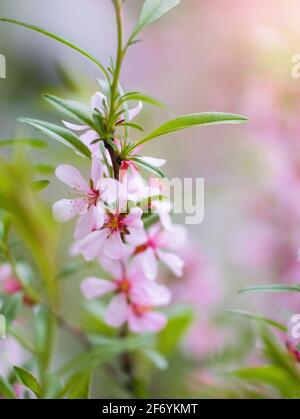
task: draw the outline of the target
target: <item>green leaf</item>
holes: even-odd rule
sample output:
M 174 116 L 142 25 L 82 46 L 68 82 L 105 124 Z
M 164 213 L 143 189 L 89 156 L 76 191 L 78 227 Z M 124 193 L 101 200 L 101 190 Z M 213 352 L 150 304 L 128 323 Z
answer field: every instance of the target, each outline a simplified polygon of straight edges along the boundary
M 39 362 L 42 370 L 46 369 L 49 363 L 51 355 L 51 344 L 53 336 L 53 319 L 50 313 L 45 307 L 40 305 L 34 308 L 36 324 L 36 334 L 35 339 Z
M 239 310 L 235 310 L 231 309 L 233 310 L 228 310 L 229 313 L 232 314 L 240 316 L 256 321 L 260 323 L 264 323 L 276 328 L 284 332 L 287 332 L 287 327 L 273 320 L 257 314 L 245 311 Z
M 15 24 L 37 32 L 42 34 L 57 41 L 57 42 L 61 43 L 78 52 L 84 56 L 97 65 L 97 66 L 109 81 L 109 76 L 105 68 L 97 59 L 87 52 L 80 47 L 67 40 L 62 37 L 52 33 L 44 29 L 37 26 L 13 19 L 3 18 L 0 17 L 0 22 L 5 22 Z
M 0 375 L 0 395 L 2 395 L 7 399 L 16 399 L 16 395 L 13 388 L 8 381 L 7 381 L 2 377 Z
M 158 214 L 154 214 L 148 213 L 150 214 L 144 214 L 142 218 L 142 219 L 144 225 L 144 229 L 148 229 L 154 224 L 159 221 L 159 216 Z
M 8 327 L 11 322 L 13 322 L 18 314 L 21 308 L 22 302 L 22 297 L 23 299 L 22 293 L 18 293 L 11 295 L 7 295 L 3 298 L 4 300 L 0 310 L 0 313 L 5 317 L 7 324 Z
M 183 336 L 187 331 L 193 320 L 194 316 L 194 311 L 189 307 L 177 307 L 169 316 L 167 325 L 158 335 L 158 339 L 157 350 L 161 353 L 165 355 L 169 355 L 175 351 Z
M 267 292 L 271 293 L 286 292 L 300 292 L 300 285 L 293 285 L 277 284 L 271 285 L 273 284 L 269 285 L 266 285 L 250 286 L 243 289 L 238 292 L 241 293 L 254 293 Z
M 240 378 L 244 380 L 251 381 L 257 384 L 258 383 L 271 386 L 274 388 L 279 390 L 284 397 L 292 397 L 299 392 L 299 386 L 295 385 L 294 379 L 290 381 L 289 374 L 283 369 L 275 365 L 268 365 L 266 366 L 247 368 L 232 372 L 231 375 Z
M 145 0 L 139 20 L 135 28 L 131 37 L 130 37 L 132 41 L 138 33 L 151 23 L 157 20 L 165 14 L 170 10 L 179 4 L 181 0 Z
M 83 373 L 77 373 L 72 376 L 68 381 L 67 385 L 66 383 L 66 388 L 68 392 L 68 394 L 67 398 L 70 399 L 87 399 L 89 398 L 90 390 L 92 379 L 92 373 L 89 369 L 88 371 L 84 371 Z
M 132 157 L 129 159 L 135 162 L 144 169 L 153 173 L 157 176 L 160 177 L 164 178 L 165 176 L 163 172 L 161 170 L 147 162 L 142 159 L 138 157 Z
M 34 280 L 34 274 L 31 268 L 28 264 L 22 262 L 18 262 L 15 267 L 18 279 L 20 282 L 24 291 L 26 296 L 27 296 L 33 301 L 39 301 L 40 298 L 39 293 L 36 288 L 37 288 L 35 283 Z
M 60 379 L 57 375 L 50 373 L 45 376 L 45 390 L 43 395 L 43 399 L 57 399 L 62 390 L 62 385 Z
M 45 100 L 57 109 L 65 114 L 67 117 L 72 118 L 78 123 L 82 123 L 89 126 L 94 129 L 97 129 L 94 122 L 92 113 L 90 108 L 78 102 L 69 100 L 65 100 L 49 94 L 42 95 Z
M 0 238 L 3 242 L 5 244 L 7 243 L 9 235 L 11 224 L 12 218 L 10 214 L 9 213 L 5 213 L 2 218 L 0 222 Z
M 15 338 L 21 345 L 21 346 L 29 352 L 36 355 L 36 349 L 34 345 L 33 340 L 31 336 L 30 337 L 24 334 L 24 330 L 19 327 L 18 328 L 12 324 L 9 329 L 9 334 Z
M 85 262 L 75 263 L 71 263 L 64 268 L 63 270 L 58 273 L 58 279 L 64 280 L 65 279 L 72 278 L 74 274 L 78 274 L 78 273 L 87 269 L 90 267 L 88 263 L 84 261 Z
M 47 188 L 50 183 L 50 181 L 45 179 L 46 180 L 39 180 L 34 182 L 33 184 L 34 190 L 39 191 L 43 190 L 43 189 Z
M 130 92 L 126 94 L 121 98 L 121 103 L 128 101 L 141 101 L 148 104 L 161 108 L 169 109 L 168 108 L 168 106 L 162 102 L 150 96 L 142 93 L 136 92 Z
M 34 170 L 39 173 L 45 175 L 53 175 L 55 171 L 55 168 L 52 166 L 51 166 L 44 164 L 39 164 L 34 166 Z
M 144 128 L 140 125 L 135 123 L 129 122 L 125 122 L 117 124 L 118 127 L 131 128 L 135 129 L 142 132 L 143 130 L 144 132 Z
M 16 145 L 26 145 L 30 146 L 34 148 L 43 148 L 47 147 L 47 143 L 45 141 L 37 139 L 27 138 L 23 138 L 25 139 L 4 139 L 0 140 L 0 147 L 4 147 Z
M 54 124 L 38 120 L 27 118 L 21 118 L 20 121 L 34 127 L 35 128 L 51 138 L 71 148 L 83 156 L 91 158 L 91 153 L 87 146 L 74 134 L 66 128 L 61 127 Z
M 168 367 L 168 362 L 166 358 L 161 354 L 159 352 L 152 349 L 146 349 L 142 351 L 143 355 L 145 355 L 147 359 L 151 361 L 151 362 L 157 369 L 162 370 L 166 370 Z
M 14 369 L 16 376 L 20 383 L 27 387 L 29 389 L 39 398 L 40 398 L 42 391 L 41 387 L 36 378 L 27 370 L 23 368 L 17 367 L 15 365 Z
M 131 351 L 144 347 L 149 341 L 149 336 L 136 336 L 123 339 L 118 339 L 114 338 L 108 339 L 103 339 L 100 337 L 95 336 L 92 343 L 96 344 L 99 342 L 97 346 L 89 351 L 79 355 L 72 359 L 68 364 L 64 366 L 60 373 L 64 374 L 70 371 L 81 371 L 89 369 L 90 370 L 96 368 L 97 366 L 117 357 L 124 352 Z
M 173 119 L 162 125 L 157 129 L 147 136 L 138 142 L 135 146 L 136 147 L 151 140 L 151 139 L 171 133 L 180 130 L 186 129 L 194 126 L 205 125 L 230 124 L 245 123 L 248 119 L 242 115 L 226 113 L 210 112 L 205 112 L 207 113 L 202 113 L 186 115 Z

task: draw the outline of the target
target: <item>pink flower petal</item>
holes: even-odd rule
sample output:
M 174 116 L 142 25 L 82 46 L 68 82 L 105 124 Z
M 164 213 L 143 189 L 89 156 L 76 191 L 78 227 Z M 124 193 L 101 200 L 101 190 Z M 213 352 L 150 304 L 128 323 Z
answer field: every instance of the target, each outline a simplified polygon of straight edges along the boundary
M 86 203 L 84 199 L 80 198 L 71 200 L 64 199 L 60 200 L 55 203 L 52 208 L 53 214 L 54 219 L 59 222 L 67 222 L 82 211 L 86 205 Z
M 98 277 L 89 277 L 84 280 L 81 283 L 80 287 L 83 294 L 87 299 L 91 299 L 98 298 L 102 296 L 107 293 L 109 293 L 115 290 L 116 290 L 116 284 L 112 281 L 96 278 Z
M 101 267 L 107 272 L 111 274 L 112 275 L 114 279 L 118 279 L 122 277 L 123 275 L 123 269 L 121 261 L 117 261 L 110 258 L 104 255 L 100 255 L 98 259 Z
M 82 131 L 89 128 L 89 126 L 87 125 L 81 125 L 75 124 L 62 120 L 63 124 L 68 128 L 75 131 Z
M 137 106 L 133 108 L 128 111 L 128 120 L 130 121 L 136 117 L 141 111 L 143 109 L 143 105 L 141 101 L 139 101 Z
M 103 101 L 107 102 L 106 101 L 106 97 L 101 92 L 97 92 L 92 96 L 91 101 L 91 107 L 93 110 L 95 109 L 99 111 L 101 114 L 103 111 Z
M 93 184 L 94 190 L 97 186 L 97 182 L 98 184 L 99 179 L 101 179 L 103 173 L 102 166 L 99 160 L 99 159 L 94 156 L 92 156 L 92 160 L 91 177 L 92 182 L 93 180 Z
M 74 167 L 70 165 L 62 165 L 58 166 L 55 172 L 57 178 L 69 186 L 70 188 L 75 190 L 79 192 L 85 193 L 89 191 L 89 187 L 87 183 L 84 179 L 79 171 Z
M 91 233 L 78 244 L 80 252 L 84 255 L 85 259 L 88 261 L 94 260 L 100 253 L 104 243 L 106 239 L 106 232 L 103 230 L 99 231 L 95 231 Z
M 165 286 L 157 283 L 153 281 L 147 281 L 145 284 L 145 290 L 148 298 L 149 304 L 149 305 L 154 306 L 161 306 L 169 304 L 171 300 L 171 293 L 169 289 Z
M 99 135 L 96 131 L 92 130 L 89 130 L 84 134 L 80 136 L 80 140 L 88 147 L 92 154 L 100 160 L 104 159 L 103 158 L 102 153 L 100 149 L 99 144 L 98 142 L 93 144 L 91 143 L 95 140 L 99 139 Z
M 106 179 L 100 179 L 100 180 L 97 185 L 97 188 L 100 192 L 100 199 L 110 205 L 111 204 L 115 203 L 116 201 L 121 202 L 123 202 L 126 198 L 124 189 L 121 183 L 114 179 L 108 178 L 104 178 Z
M 157 251 L 157 255 L 160 260 L 167 265 L 172 272 L 178 277 L 182 276 L 183 272 L 184 264 L 183 260 L 176 255 L 175 254 L 161 251 Z
M 124 248 L 125 246 L 121 239 L 119 232 L 115 233 L 110 237 L 106 239 L 104 243 L 103 250 L 104 255 L 105 255 L 115 260 L 121 259 L 124 254 Z
M 148 237 L 144 229 L 136 229 L 132 228 L 131 230 L 129 227 L 130 234 L 126 236 L 126 242 L 131 245 L 135 246 L 139 246 L 144 244 L 147 242 L 148 238 Z
M 88 130 L 84 135 L 83 133 L 80 137 L 80 140 L 86 145 L 89 147 L 94 140 L 99 139 L 99 135 L 96 131 L 92 130 Z
M 87 213 L 81 216 L 77 223 L 74 233 L 74 238 L 77 239 L 81 239 L 85 237 L 90 233 L 92 232 L 94 225 L 94 207 L 91 207 L 87 212 Z
M 11 266 L 7 263 L 5 263 L 0 266 L 0 282 L 4 282 L 5 281 L 11 277 L 13 273 Z
M 181 225 L 176 224 L 171 226 L 172 227 L 168 230 L 162 230 L 157 236 L 157 244 L 159 247 L 169 249 L 167 250 L 177 251 L 183 248 L 186 243 L 187 238 L 187 234 L 186 229 L 185 227 Z
M 142 258 L 142 263 L 143 269 L 145 274 L 148 279 L 153 280 L 156 278 L 157 274 L 157 266 L 158 262 L 154 252 L 153 249 L 149 248 L 148 249 L 139 255 L 136 256 Z
M 99 230 L 101 229 L 104 223 L 105 215 L 105 208 L 101 201 L 99 201 L 95 209 L 95 206 L 94 209 L 94 229 Z
M 148 163 L 155 167 L 159 168 L 165 165 L 166 161 L 165 159 L 153 158 L 154 157 L 141 156 L 140 159 L 147 163 Z
M 126 297 L 124 294 L 119 294 L 113 298 L 110 303 L 106 311 L 105 316 L 105 320 L 108 325 L 115 327 L 119 327 L 127 321 L 128 311 L 128 307 Z
M 128 215 L 124 218 L 124 222 L 128 228 L 129 227 L 136 229 L 142 229 L 143 227 L 143 223 L 141 218 L 143 213 L 141 208 L 137 207 L 132 207 Z
M 161 330 L 166 325 L 167 321 L 166 316 L 161 313 L 157 312 L 148 312 L 144 314 L 140 315 L 136 315 L 132 308 L 130 307 L 128 315 L 128 322 L 130 330 L 135 333 L 157 332 Z

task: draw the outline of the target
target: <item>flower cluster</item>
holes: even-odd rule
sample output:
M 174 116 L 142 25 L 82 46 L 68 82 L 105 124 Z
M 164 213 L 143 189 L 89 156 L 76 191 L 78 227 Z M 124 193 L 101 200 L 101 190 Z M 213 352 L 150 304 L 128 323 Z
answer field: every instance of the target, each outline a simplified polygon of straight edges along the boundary
M 100 150 L 100 136 L 88 126 L 62 121 L 69 129 L 86 131 L 79 139 L 91 150 L 92 159 L 90 176 L 87 182 L 75 167 L 68 165 L 59 165 L 56 170 L 56 177 L 70 187 L 72 196 L 68 199 L 63 199 L 53 204 L 53 213 L 56 220 L 62 222 L 70 221 L 73 217 L 78 216 L 74 234 L 76 253 L 82 254 L 86 261 L 97 260 L 111 276 L 111 281 L 90 276 L 82 282 L 81 289 L 86 299 L 97 298 L 109 293 L 113 296 L 106 312 L 105 319 L 108 325 L 119 327 L 127 323 L 131 331 L 137 333 L 160 330 L 166 323 L 166 316 L 162 313 L 154 311 L 156 307 L 167 305 L 172 298 L 167 287 L 157 282 L 159 261 L 171 269 L 175 275 L 182 276 L 184 262 L 175 252 L 184 246 L 186 232 L 182 226 L 172 224 L 169 214 L 170 204 L 163 195 L 158 180 L 144 179 L 137 164 L 132 160 L 124 158 L 120 161 L 118 177 L 111 176 L 113 164 L 111 155 L 106 148 Z M 92 97 L 91 107 L 103 115 L 108 101 L 102 93 L 98 92 Z M 165 160 L 139 156 L 140 160 L 158 168 L 164 164 Z M 127 120 L 134 118 L 142 108 L 140 102 L 137 107 L 127 112 Z M 114 146 L 121 153 L 125 142 L 116 138 L 113 142 Z M 144 221 L 152 219 L 146 229 Z M 120 123 L 126 117 L 121 115 Z

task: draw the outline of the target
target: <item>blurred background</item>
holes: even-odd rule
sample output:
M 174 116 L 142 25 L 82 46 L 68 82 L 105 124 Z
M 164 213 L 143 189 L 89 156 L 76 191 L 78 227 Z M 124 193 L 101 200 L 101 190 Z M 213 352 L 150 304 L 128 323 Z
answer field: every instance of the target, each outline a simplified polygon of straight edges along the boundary
M 208 0 L 184 0 L 180 6 L 142 33 L 143 42 L 130 49 L 123 69 L 122 82 L 127 91 L 137 90 L 151 94 L 169 105 L 175 115 L 206 111 L 219 111 L 241 113 L 249 117 L 248 125 L 213 127 L 194 129 L 153 141 L 145 149 L 144 154 L 167 159 L 166 173 L 168 177 L 205 178 L 205 218 L 202 224 L 189 227 L 190 239 L 182 254 L 187 263 L 183 279 L 166 278 L 173 287 L 175 303 L 193 310 L 193 319 L 178 350 L 169 349 L 170 369 L 150 375 L 149 381 L 153 397 L 197 397 L 208 395 L 210 386 L 222 387 L 218 394 L 226 395 L 232 390 L 220 384 L 219 373 L 258 362 L 256 333 L 249 322 L 228 313 L 229 309 L 251 310 L 286 323 L 291 313 L 300 312 L 300 298 L 291 294 L 264 296 L 237 295 L 240 289 L 250 284 L 299 283 L 300 266 L 296 257 L 300 241 L 300 127 L 299 123 L 300 97 L 300 80 L 292 77 L 292 56 L 300 52 L 299 35 L 300 4 L 295 0 L 270 0 L 243 2 L 236 0 L 224 0 L 220 8 Z M 0 24 L 0 53 L 5 55 L 7 62 L 7 78 L 0 81 L 0 101 L 1 139 L 30 135 L 32 131 L 16 121 L 19 116 L 47 119 L 57 123 L 59 116 L 41 100 L 41 93 L 54 93 L 87 102 L 97 88 L 96 80 L 99 76 L 93 66 L 82 57 L 48 39 L 21 28 Z M 110 0 L 54 0 L 50 2 L 9 0 L 1 0 L 1 15 L 38 25 L 75 42 L 106 63 L 108 57 L 114 55 L 116 44 L 114 17 Z M 86 170 L 83 162 L 62 146 L 50 142 L 47 151 L 31 151 L 30 160 L 37 164 L 73 163 Z M 62 286 L 67 303 L 66 311 L 75 323 L 80 315 L 81 298 L 78 285 L 84 273 L 78 272 Z M 122 397 L 121 390 L 100 371 L 94 395 Z M 145 107 L 139 119 L 149 130 L 170 117 L 163 111 Z M 142 3 L 138 0 L 126 0 L 125 27 L 128 35 L 136 20 Z M 64 189 L 54 177 L 49 177 L 51 184 L 42 194 L 49 205 L 63 196 Z M 60 238 L 61 260 L 68 258 L 72 226 L 62 225 Z M 65 336 L 62 357 L 68 357 L 69 338 Z M 85 313 L 86 321 L 93 315 Z

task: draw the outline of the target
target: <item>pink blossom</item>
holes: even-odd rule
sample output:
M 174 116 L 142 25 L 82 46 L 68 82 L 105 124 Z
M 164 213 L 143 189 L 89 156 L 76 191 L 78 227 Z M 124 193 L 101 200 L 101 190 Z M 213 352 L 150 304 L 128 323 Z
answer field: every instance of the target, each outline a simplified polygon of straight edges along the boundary
M 14 275 L 11 267 L 12 266 L 7 263 L 6 263 L 1 266 L 0 267 L 0 285 L 2 285 L 2 289 L 5 294 L 14 294 L 22 290 L 22 286 L 18 280 Z
M 100 297 L 108 293 L 114 294 L 106 310 L 105 317 L 105 322 L 113 327 L 119 327 L 127 322 L 131 331 L 135 333 L 156 332 L 162 329 L 166 325 L 166 315 L 152 310 L 156 307 L 168 304 L 171 300 L 171 296 L 169 290 L 165 286 L 149 280 L 145 277 L 141 268 L 136 262 L 132 262 L 130 266 L 122 260 L 117 262 L 107 259 L 102 258 L 101 261 L 104 268 L 112 273 L 113 277 L 113 281 L 92 277 L 86 278 L 81 285 L 81 289 L 86 298 L 91 299 Z
M 124 243 L 130 239 L 134 241 L 138 234 L 143 231 L 142 210 L 137 207 L 132 207 L 129 213 L 124 213 L 117 210 L 106 209 L 106 212 L 101 223 L 96 230 L 92 232 L 79 243 L 79 250 L 84 255 L 85 259 L 89 261 L 94 259 L 102 254 L 113 259 L 120 259 L 124 254 L 126 246 Z
M 60 165 L 56 170 L 56 176 L 63 182 L 70 186 L 73 193 L 75 193 L 80 197 L 72 199 L 63 199 L 57 202 L 53 206 L 53 213 L 56 220 L 62 222 L 68 221 L 78 214 L 80 217 L 74 235 L 76 239 L 82 238 L 86 236 L 98 226 L 103 224 L 105 209 L 105 204 L 113 204 L 122 194 L 122 187 L 120 183 L 113 179 L 102 178 L 102 168 L 98 158 L 92 157 L 92 166 L 90 179 L 88 184 L 84 179 L 78 170 L 72 166 L 68 165 Z
M 173 225 L 172 230 L 164 230 L 159 222 L 146 231 L 142 230 L 138 233 L 140 234 L 128 239 L 129 243 L 136 246 L 134 253 L 135 257 L 139 260 L 147 278 L 153 279 L 157 276 L 158 261 L 163 262 L 177 276 L 181 276 L 183 272 L 184 263 L 182 259 L 173 252 L 183 247 L 186 237 L 186 231 L 181 225 Z

